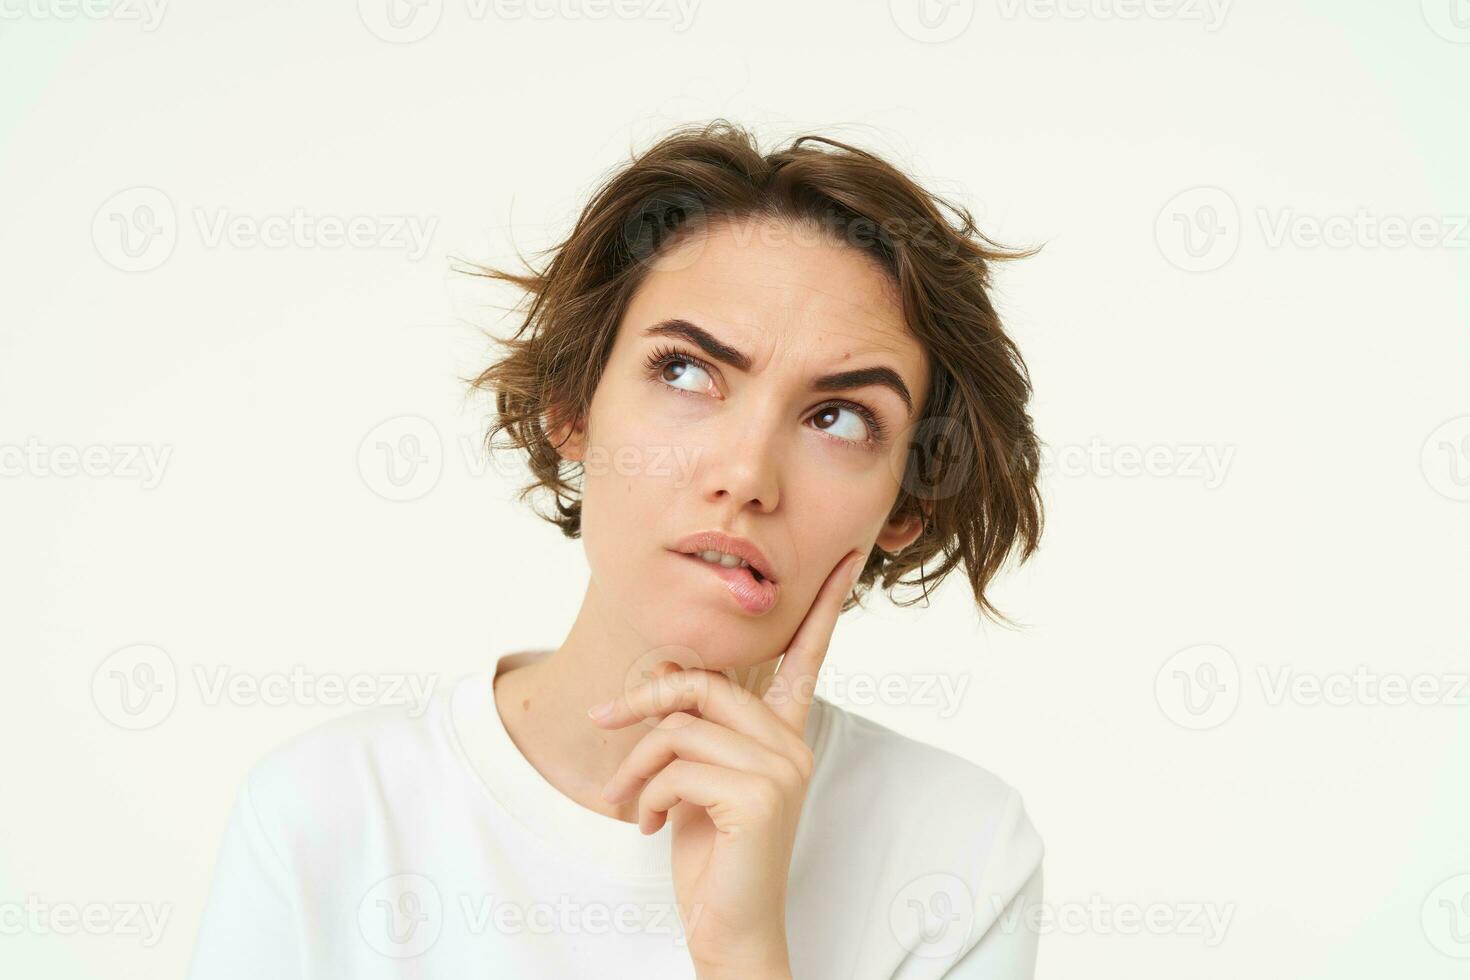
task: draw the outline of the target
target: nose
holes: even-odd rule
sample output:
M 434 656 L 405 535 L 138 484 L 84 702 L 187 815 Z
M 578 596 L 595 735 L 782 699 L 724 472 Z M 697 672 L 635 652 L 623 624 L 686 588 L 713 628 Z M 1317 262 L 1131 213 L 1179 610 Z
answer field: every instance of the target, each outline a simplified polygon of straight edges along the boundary
M 733 416 L 717 428 L 713 444 L 707 446 L 700 479 L 703 496 L 712 503 L 732 506 L 737 511 L 751 505 L 760 513 L 769 513 L 778 506 L 781 463 L 784 438 L 775 412 L 756 417 L 749 414 Z

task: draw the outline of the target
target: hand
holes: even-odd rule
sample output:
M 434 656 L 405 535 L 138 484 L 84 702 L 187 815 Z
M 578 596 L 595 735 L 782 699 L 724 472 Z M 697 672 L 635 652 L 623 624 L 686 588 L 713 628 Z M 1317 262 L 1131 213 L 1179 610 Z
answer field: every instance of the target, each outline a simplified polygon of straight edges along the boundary
M 813 755 L 803 736 L 815 686 L 838 616 L 866 557 L 851 551 L 828 576 L 791 641 L 766 692 L 759 699 L 720 672 L 665 663 L 660 674 L 627 690 L 596 723 L 613 730 L 652 717 L 664 716 L 631 751 L 603 792 L 612 803 L 639 792 L 639 829 L 646 834 L 658 831 L 667 817 L 672 826 L 672 865 L 675 888 L 691 956 L 702 977 L 721 975 L 789 977 L 785 929 L 787 878 L 798 820 L 813 767 Z

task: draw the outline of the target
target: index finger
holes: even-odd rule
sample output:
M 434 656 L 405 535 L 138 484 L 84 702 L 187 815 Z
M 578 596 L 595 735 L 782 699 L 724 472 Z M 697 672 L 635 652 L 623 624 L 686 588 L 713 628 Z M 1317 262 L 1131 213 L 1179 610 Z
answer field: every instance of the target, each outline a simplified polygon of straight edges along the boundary
M 826 656 L 832 633 L 843 604 L 866 560 L 861 551 L 849 553 L 830 573 L 784 654 L 764 697 L 773 712 L 798 733 L 803 732 L 818 674 Z

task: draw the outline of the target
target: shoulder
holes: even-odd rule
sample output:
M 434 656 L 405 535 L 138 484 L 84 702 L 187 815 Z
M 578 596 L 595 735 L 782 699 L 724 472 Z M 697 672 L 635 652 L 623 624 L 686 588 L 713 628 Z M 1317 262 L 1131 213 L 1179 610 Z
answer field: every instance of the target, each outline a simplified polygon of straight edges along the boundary
M 452 764 L 453 740 L 448 730 L 447 691 L 437 690 L 423 703 L 362 707 L 317 724 L 269 748 L 248 768 L 240 794 L 266 832 L 288 849 L 309 833 L 327 834 L 350 829 L 353 823 L 371 819 L 372 810 L 428 789 Z
M 1027 813 L 1021 793 L 999 775 L 973 761 L 908 736 L 817 697 L 823 719 L 816 736 L 821 740 L 818 766 L 810 792 L 821 795 L 824 822 L 852 814 L 862 833 L 883 839 L 883 849 L 916 875 L 931 872 L 962 878 L 974 896 L 993 895 L 1008 901 L 1039 873 L 1044 853 L 1043 839 Z

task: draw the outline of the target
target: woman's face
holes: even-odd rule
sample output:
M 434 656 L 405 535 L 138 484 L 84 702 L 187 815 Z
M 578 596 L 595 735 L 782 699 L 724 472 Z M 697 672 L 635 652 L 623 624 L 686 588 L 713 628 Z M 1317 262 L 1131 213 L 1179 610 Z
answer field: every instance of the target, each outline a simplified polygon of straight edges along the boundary
M 894 286 L 872 259 L 811 229 L 764 219 L 719 222 L 692 234 L 654 261 L 623 320 L 585 423 L 562 447 L 563 455 L 584 462 L 582 531 L 595 591 L 651 647 L 688 647 L 709 670 L 752 666 L 782 653 L 829 573 L 851 549 L 898 551 L 918 537 L 919 521 L 885 522 L 898 494 L 911 434 L 930 380 L 925 353 L 906 331 Z M 762 584 L 747 570 L 726 571 L 677 551 L 686 537 L 704 531 L 722 532 L 754 543 L 770 568 L 771 580 Z M 867 369 L 855 384 L 818 378 Z M 733 591 L 725 576 L 739 576 Z

